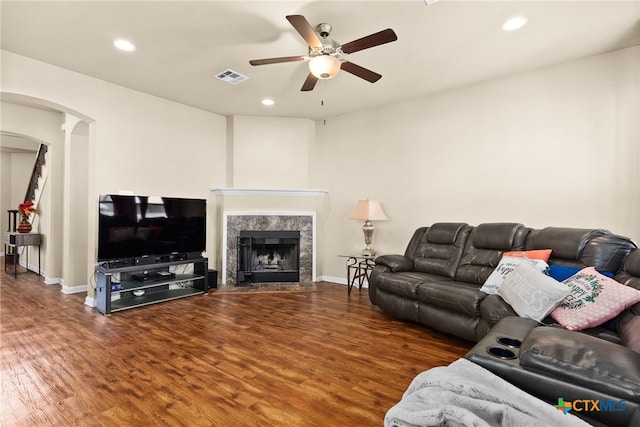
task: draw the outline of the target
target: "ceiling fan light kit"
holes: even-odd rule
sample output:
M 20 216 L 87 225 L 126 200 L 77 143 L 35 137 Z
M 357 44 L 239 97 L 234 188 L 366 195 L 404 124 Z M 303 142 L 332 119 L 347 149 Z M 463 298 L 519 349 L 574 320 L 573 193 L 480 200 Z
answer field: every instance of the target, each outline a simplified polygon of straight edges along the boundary
M 309 48 L 308 56 L 293 56 L 252 60 L 248 61 L 253 66 L 287 62 L 295 62 L 308 61 L 310 71 L 301 89 L 303 91 L 312 91 L 319 79 L 330 79 L 336 76 L 341 69 L 356 76 L 373 83 L 380 79 L 381 75 L 344 59 L 343 55 L 352 53 L 398 40 L 394 30 L 387 29 L 341 45 L 328 37 L 332 29 L 331 24 L 321 23 L 314 29 L 303 15 L 288 15 L 286 18 L 307 43 Z
M 337 57 L 327 54 L 323 54 L 311 58 L 309 62 L 309 68 L 311 73 L 316 77 L 320 79 L 328 79 L 332 78 L 336 76 L 340 70 L 342 63 Z

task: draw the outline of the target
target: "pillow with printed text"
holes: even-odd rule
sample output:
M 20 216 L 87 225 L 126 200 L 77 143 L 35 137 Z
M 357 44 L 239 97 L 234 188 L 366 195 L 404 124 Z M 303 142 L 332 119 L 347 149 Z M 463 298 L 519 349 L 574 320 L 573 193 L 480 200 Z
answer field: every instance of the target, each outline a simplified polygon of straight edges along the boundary
M 497 292 L 514 310 L 519 316 L 541 321 L 570 293 L 571 288 L 565 284 L 558 281 L 542 273 L 529 263 L 520 263 L 505 279 Z
M 545 261 L 525 258 L 521 257 L 513 257 L 503 256 L 498 265 L 490 275 L 480 289 L 480 291 L 490 294 L 496 294 L 499 288 L 507 276 L 519 265 L 524 262 L 532 264 L 539 272 L 546 272 L 549 266 Z

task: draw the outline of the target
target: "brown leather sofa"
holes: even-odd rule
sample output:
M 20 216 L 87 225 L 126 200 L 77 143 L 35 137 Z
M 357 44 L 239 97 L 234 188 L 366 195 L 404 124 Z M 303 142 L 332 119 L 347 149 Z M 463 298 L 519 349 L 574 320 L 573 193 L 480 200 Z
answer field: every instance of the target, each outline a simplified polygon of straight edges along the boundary
M 553 227 L 535 230 L 518 223 L 486 223 L 474 226 L 463 223 L 438 223 L 416 230 L 403 255 L 384 255 L 377 258 L 369 279 L 369 297 L 371 302 L 395 317 L 416 322 L 447 333 L 475 342 L 483 338 L 496 323 L 504 317 L 517 316 L 514 310 L 498 295 L 488 295 L 479 290 L 498 264 L 504 252 L 518 250 L 552 249 L 550 264 L 580 267 L 594 266 L 598 271 L 615 273 L 621 268 L 624 260 L 636 246 L 629 238 L 612 234 L 608 230 Z
M 577 402 L 574 413 L 594 425 L 640 426 L 640 302 L 604 325 L 580 332 L 576 332 L 518 317 L 514 310 L 498 295 L 488 295 L 478 290 L 500 261 L 503 252 L 513 250 L 552 249 L 549 264 L 580 268 L 592 266 L 601 272 L 615 273 L 616 281 L 640 290 L 640 251 L 632 240 L 605 230 L 552 227 L 536 230 L 514 223 L 493 223 L 471 226 L 461 223 L 439 223 L 416 230 L 403 255 L 385 255 L 377 258 L 369 282 L 369 295 L 371 302 L 393 316 L 415 322 L 477 343 L 465 357 L 481 365 L 526 391 L 555 405 L 560 397 L 565 402 Z M 583 411 L 579 401 L 593 406 L 595 401 L 602 402 L 600 410 Z

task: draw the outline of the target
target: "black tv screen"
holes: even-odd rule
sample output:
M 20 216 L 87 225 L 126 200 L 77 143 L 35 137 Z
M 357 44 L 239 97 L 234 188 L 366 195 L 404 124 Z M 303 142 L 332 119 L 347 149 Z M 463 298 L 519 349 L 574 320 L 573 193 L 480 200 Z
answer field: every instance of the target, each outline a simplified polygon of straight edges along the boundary
M 185 254 L 202 253 L 206 246 L 206 200 L 200 199 L 121 195 L 108 194 L 99 196 L 98 261 L 102 261 L 147 256 L 162 256 L 176 253 Z

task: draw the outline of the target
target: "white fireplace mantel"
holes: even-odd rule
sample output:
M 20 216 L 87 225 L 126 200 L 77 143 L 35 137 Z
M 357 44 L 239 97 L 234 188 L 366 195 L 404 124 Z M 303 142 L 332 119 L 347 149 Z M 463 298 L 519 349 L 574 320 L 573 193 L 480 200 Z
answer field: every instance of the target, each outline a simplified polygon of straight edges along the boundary
M 317 189 L 269 189 L 247 188 L 215 188 L 211 190 L 215 195 L 230 196 L 291 196 L 298 197 L 302 196 L 311 197 L 319 197 L 327 194 L 329 190 Z

